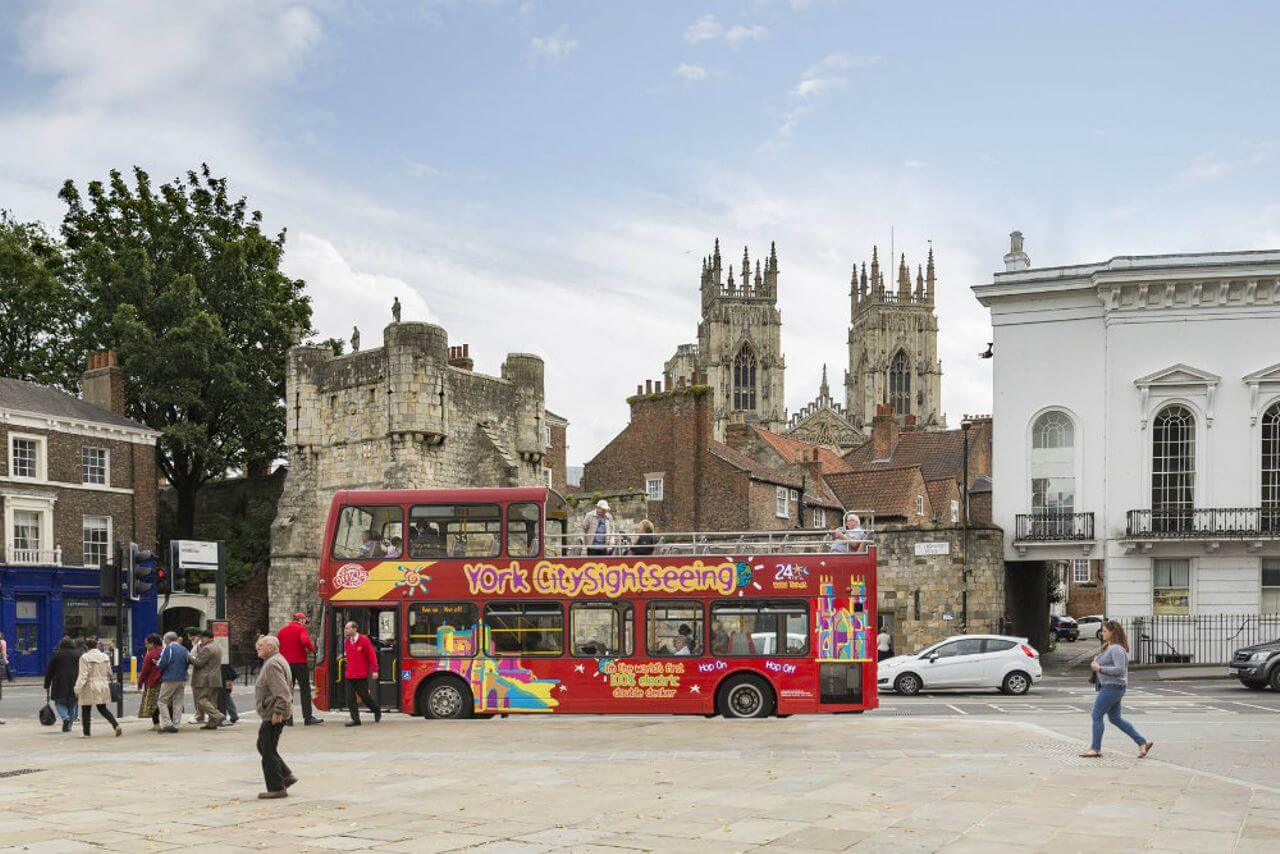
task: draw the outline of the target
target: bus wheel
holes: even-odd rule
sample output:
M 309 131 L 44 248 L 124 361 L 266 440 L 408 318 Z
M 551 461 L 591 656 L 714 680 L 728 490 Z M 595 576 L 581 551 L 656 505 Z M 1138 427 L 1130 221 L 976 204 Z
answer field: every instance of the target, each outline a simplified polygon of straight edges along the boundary
M 726 681 L 719 694 L 719 710 L 725 718 L 748 718 L 767 717 L 773 713 L 775 704 L 772 690 L 764 680 L 754 675 L 743 674 L 732 677 Z
M 432 681 L 426 686 L 421 704 L 426 717 L 432 719 L 459 719 L 472 717 L 474 713 L 474 705 L 470 690 L 459 680 L 452 678 L 441 678 Z

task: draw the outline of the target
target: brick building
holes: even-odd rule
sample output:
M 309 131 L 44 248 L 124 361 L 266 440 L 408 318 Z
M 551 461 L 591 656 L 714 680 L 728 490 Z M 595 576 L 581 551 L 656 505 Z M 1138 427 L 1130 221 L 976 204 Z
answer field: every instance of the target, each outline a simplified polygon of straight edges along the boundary
M 835 517 L 840 507 L 818 476 L 801 465 L 768 466 L 739 449 L 715 439 L 714 397 L 711 388 L 699 383 L 668 388 L 663 381 L 649 382 L 630 399 L 631 415 L 628 425 L 584 467 L 582 494 L 645 492 L 648 517 L 660 532 L 778 530 L 812 526 L 814 510 Z M 726 434 L 732 437 L 754 428 L 740 421 L 726 425 Z
M 113 351 L 92 356 L 83 380 L 84 399 L 28 382 L 0 378 L 0 516 L 3 520 L 3 536 L 0 540 L 0 629 L 6 638 L 14 673 L 28 675 L 42 672 L 55 645 L 63 635 L 115 634 L 115 610 L 100 601 L 99 566 L 110 558 L 115 542 L 136 542 L 146 549 L 156 548 L 156 432 L 124 416 L 124 378 Z M 133 649 L 156 624 L 155 591 L 131 607 L 126 628 L 132 628 Z
M 477 373 L 467 346 L 449 346 L 447 330 L 429 323 L 394 321 L 384 329 L 382 347 L 336 356 L 325 346 L 296 346 L 289 351 L 286 380 L 288 474 L 272 528 L 269 582 L 270 624 L 279 627 L 293 611 L 316 611 L 316 581 L 323 532 L 332 496 L 337 490 L 545 485 L 544 465 L 558 428 L 544 411 L 543 359 L 530 354 L 508 353 L 498 377 Z M 551 478 L 565 479 L 562 464 Z

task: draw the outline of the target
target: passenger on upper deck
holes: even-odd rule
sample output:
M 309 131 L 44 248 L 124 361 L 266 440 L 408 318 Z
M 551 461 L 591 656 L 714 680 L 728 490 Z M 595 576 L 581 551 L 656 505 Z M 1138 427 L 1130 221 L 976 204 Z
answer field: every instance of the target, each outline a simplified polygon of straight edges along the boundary
M 650 556 L 654 553 L 656 542 L 653 523 L 649 519 L 645 519 L 640 522 L 641 533 L 633 540 L 629 550 L 631 555 L 638 556 Z
M 860 518 L 853 512 L 846 512 L 844 519 L 844 526 L 832 530 L 832 538 L 831 553 L 845 553 L 860 552 L 866 549 L 867 532 L 862 527 Z
M 416 558 L 447 557 L 446 541 L 432 523 L 423 520 L 412 530 L 410 546 L 410 556 Z
M 607 500 L 599 499 L 594 510 L 585 516 L 582 525 L 582 544 L 586 547 L 587 556 L 607 555 L 612 554 L 617 542 L 617 528 Z

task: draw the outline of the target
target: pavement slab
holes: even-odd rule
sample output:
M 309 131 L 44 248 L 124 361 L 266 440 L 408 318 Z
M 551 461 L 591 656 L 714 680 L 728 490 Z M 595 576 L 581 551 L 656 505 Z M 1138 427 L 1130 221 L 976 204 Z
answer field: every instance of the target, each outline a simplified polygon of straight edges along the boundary
M 355 733 L 326 727 L 286 730 L 280 748 L 300 779 L 287 799 L 263 802 L 253 726 L 163 738 L 132 720 L 120 739 L 58 738 L 25 720 L 0 728 L 0 769 L 37 768 L 38 773 L 0 779 L 0 851 L 256 851 L 511 852 L 742 851 L 944 851 L 948 852 L 1190 850 L 1201 852 L 1262 850 L 1277 838 L 1280 789 L 1162 760 L 1137 761 L 1119 741 L 1100 763 L 1078 759 L 1079 742 L 1035 723 L 974 717 L 822 716 L 740 722 L 687 717 L 552 717 L 437 722 L 392 715 Z M 180 809 L 156 813 L 155 792 L 180 792 Z M 103 792 L 120 794 L 88 801 L 68 798 L 67 792 Z

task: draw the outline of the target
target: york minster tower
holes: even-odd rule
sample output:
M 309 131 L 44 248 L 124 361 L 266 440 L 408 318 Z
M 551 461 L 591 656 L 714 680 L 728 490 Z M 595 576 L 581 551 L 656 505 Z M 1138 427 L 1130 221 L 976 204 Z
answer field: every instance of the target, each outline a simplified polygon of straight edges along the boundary
M 758 257 L 753 265 L 748 250 L 745 246 L 737 275 L 731 263 L 724 273 L 718 238 L 712 254 L 702 260 L 701 283 L 701 314 L 697 345 L 683 344 L 663 366 L 667 385 L 692 384 L 696 375 L 704 377 L 714 396 L 714 428 L 716 439 L 723 441 L 728 421 L 739 418 L 778 433 L 786 427 L 784 388 L 785 363 L 781 345 L 781 316 L 777 306 L 778 262 L 774 245 L 763 264 Z
M 886 288 L 877 250 L 873 247 L 870 270 L 864 261 L 860 274 L 855 263 L 851 285 L 851 323 L 848 334 L 849 366 L 845 379 L 846 416 L 858 430 L 868 431 L 878 404 L 889 404 L 900 423 L 913 422 L 923 428 L 945 428 L 945 419 L 941 407 L 941 364 L 937 357 L 938 326 L 935 311 L 935 266 L 931 247 L 923 271 L 918 265 L 914 285 L 904 255 L 900 259 L 895 288 Z

